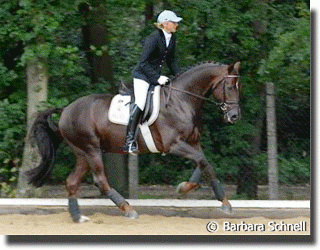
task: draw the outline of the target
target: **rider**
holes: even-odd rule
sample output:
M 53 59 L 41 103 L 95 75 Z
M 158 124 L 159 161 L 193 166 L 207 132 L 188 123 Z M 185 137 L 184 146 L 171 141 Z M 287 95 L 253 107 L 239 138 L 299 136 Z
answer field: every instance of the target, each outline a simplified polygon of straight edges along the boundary
M 145 107 L 146 99 L 148 91 L 150 85 L 164 85 L 169 82 L 169 78 L 165 76 L 161 75 L 163 64 L 166 63 L 172 74 L 175 75 L 179 73 L 180 69 L 175 58 L 175 52 L 176 38 L 174 34 L 177 30 L 178 24 L 182 19 L 173 12 L 168 10 L 165 10 L 159 14 L 155 27 L 159 28 L 146 38 L 144 45 L 143 51 L 138 64 L 133 71 L 133 81 L 135 102 L 131 111 L 127 129 L 126 144 L 124 150 L 126 152 L 132 153 L 138 151 L 138 146 L 136 142 L 136 132 L 139 121 Z

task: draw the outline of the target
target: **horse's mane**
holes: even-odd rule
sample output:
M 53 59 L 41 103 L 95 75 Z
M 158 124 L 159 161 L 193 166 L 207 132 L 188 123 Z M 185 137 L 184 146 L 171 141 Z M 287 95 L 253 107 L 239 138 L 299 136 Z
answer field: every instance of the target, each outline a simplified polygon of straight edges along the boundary
M 181 72 L 175 76 L 172 80 L 173 81 L 175 81 L 189 74 L 194 72 L 194 71 L 198 70 L 199 67 L 208 66 L 221 66 L 226 65 L 218 62 L 208 61 L 204 61 L 199 63 L 198 63 L 188 67 L 182 72 Z

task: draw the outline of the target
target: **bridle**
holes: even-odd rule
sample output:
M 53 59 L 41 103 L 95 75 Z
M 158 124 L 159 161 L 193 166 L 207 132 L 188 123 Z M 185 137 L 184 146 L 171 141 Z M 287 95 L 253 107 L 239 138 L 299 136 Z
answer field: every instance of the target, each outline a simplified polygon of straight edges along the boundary
M 223 83 L 223 101 L 221 102 L 217 102 L 209 98 L 196 94 L 193 93 L 189 91 L 183 90 L 180 89 L 172 86 L 172 82 L 170 80 L 169 85 L 165 85 L 163 86 L 169 87 L 169 91 L 166 102 L 166 106 L 167 106 L 170 99 L 171 94 L 172 90 L 173 90 L 192 96 L 199 99 L 213 103 L 219 106 L 221 106 L 220 107 L 222 111 L 226 111 L 229 105 L 234 105 L 239 106 L 239 97 L 237 101 L 226 101 L 226 88 L 225 79 L 228 78 L 238 78 L 241 76 L 237 75 L 226 75 L 219 81 L 214 84 L 211 88 L 211 92 L 212 92 L 217 88 L 220 83 Z M 239 80 L 237 80 L 236 87 L 239 93 L 239 89 L 238 84 Z
M 223 94 L 223 102 L 220 104 L 219 104 L 222 111 L 225 112 L 227 111 L 229 106 L 231 105 L 236 106 L 239 110 L 239 99 L 240 101 L 239 94 L 239 77 L 241 76 L 235 75 L 227 75 L 223 80 L 224 85 L 223 88 L 224 89 Z M 238 96 L 236 101 L 226 101 L 226 89 L 225 78 L 237 78 L 236 87 Z M 213 87 L 212 92 L 214 89 Z M 215 85 L 214 87 L 216 87 Z

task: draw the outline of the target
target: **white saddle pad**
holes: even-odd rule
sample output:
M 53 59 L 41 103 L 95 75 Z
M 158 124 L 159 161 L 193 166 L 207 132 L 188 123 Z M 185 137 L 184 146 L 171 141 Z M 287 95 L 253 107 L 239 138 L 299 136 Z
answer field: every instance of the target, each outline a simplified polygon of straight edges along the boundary
M 129 112 L 130 106 L 131 96 L 127 95 L 123 95 L 117 94 L 119 95 L 114 96 L 111 102 L 111 104 L 109 109 L 108 118 L 111 122 L 122 125 L 128 125 L 129 118 L 130 114 Z M 159 114 L 160 106 L 160 86 L 156 86 L 154 90 L 153 101 L 153 110 L 152 114 L 147 122 L 148 127 L 149 126 L 153 124 L 157 118 Z

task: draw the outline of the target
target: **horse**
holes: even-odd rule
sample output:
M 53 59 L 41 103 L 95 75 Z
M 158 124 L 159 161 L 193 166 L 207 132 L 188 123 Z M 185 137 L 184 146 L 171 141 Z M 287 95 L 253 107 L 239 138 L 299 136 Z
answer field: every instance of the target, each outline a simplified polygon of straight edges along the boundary
M 109 185 L 102 156 L 104 152 L 124 154 L 123 147 L 125 143 L 126 131 L 126 126 L 115 124 L 109 121 L 107 115 L 113 95 L 103 94 L 93 94 L 79 98 L 64 108 L 51 108 L 41 112 L 37 116 L 30 130 L 30 136 L 32 140 L 38 147 L 41 157 L 40 165 L 26 172 L 30 184 L 39 187 L 43 185 L 53 166 L 56 151 L 63 139 L 72 148 L 76 158 L 76 166 L 72 173 L 67 177 L 65 186 L 67 192 L 69 212 L 74 222 L 83 222 L 90 219 L 81 214 L 77 199 L 77 192 L 84 176 L 91 171 L 103 196 L 112 200 L 123 212 L 125 216 L 134 219 L 139 217 L 136 210 L 113 188 Z M 229 65 L 210 62 L 205 62 L 192 67 L 174 78 L 169 85 L 161 86 L 160 109 L 158 117 L 154 123 L 149 127 L 157 148 L 161 153 L 182 156 L 195 162 L 196 168 L 189 181 L 180 184 L 178 190 L 183 193 L 188 192 L 199 185 L 201 175 L 207 175 L 216 198 L 222 203 L 221 210 L 231 214 L 232 208 L 220 183 L 216 177 L 212 167 L 207 160 L 201 148 L 200 141 L 200 136 L 202 125 L 201 116 L 201 109 L 205 101 L 210 100 L 218 104 L 224 115 L 224 122 L 234 123 L 240 118 L 239 95 L 239 62 Z M 137 138 L 139 154 L 150 153 L 139 132 Z M 53 124 L 50 118 L 54 113 L 61 113 L 57 126 Z

